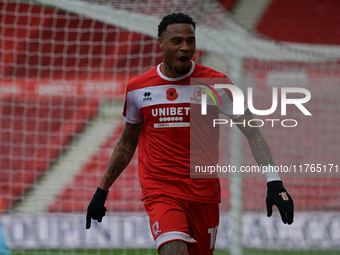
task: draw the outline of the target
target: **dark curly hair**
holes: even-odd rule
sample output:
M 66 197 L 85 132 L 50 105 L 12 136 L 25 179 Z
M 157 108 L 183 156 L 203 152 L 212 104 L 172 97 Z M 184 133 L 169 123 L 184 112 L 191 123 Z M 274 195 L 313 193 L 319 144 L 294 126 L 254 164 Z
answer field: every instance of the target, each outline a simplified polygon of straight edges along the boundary
M 164 31 L 166 31 L 168 25 L 173 24 L 183 23 L 186 24 L 191 24 L 194 28 L 195 30 L 196 26 L 195 23 L 191 17 L 189 15 L 181 13 L 173 13 L 166 16 L 164 16 L 162 20 L 158 26 L 158 37 L 161 37 Z

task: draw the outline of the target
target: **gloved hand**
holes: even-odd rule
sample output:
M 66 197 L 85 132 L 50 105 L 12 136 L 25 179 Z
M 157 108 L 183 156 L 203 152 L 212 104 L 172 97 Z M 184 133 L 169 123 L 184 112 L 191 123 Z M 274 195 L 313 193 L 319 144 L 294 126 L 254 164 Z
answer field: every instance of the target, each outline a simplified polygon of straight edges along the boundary
M 107 197 L 108 191 L 103 190 L 98 187 L 87 209 L 86 222 L 86 229 L 89 229 L 91 226 L 91 219 L 97 220 L 99 222 L 103 221 L 102 220 L 103 216 L 105 216 L 106 208 L 104 207 L 105 201 Z
M 282 181 L 269 181 L 271 182 L 267 182 L 267 187 L 268 187 L 266 200 L 267 210 L 267 215 L 269 218 L 272 214 L 272 205 L 276 205 L 280 213 L 281 217 L 282 220 L 284 224 L 288 223 L 289 225 L 292 224 L 294 215 L 294 206 L 293 201 L 291 197 L 283 186 L 283 185 Z

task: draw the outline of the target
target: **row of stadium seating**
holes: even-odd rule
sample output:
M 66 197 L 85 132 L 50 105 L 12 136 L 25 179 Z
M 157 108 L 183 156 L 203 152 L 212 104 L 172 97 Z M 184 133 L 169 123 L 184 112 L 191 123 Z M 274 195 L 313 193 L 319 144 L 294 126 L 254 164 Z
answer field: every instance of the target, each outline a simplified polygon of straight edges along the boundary
M 6 78 L 57 79 L 113 79 L 122 72 L 122 74 L 131 77 L 160 62 L 162 58 L 161 51 L 157 45 L 157 40 L 141 34 L 132 32 L 70 13 L 36 5 L 14 2 L 0 2 L 0 17 L 1 23 L 0 34 L 5 37 L 0 45 L 1 75 Z M 17 29 L 13 29 L 14 21 L 17 25 Z M 128 41 L 135 42 L 130 44 L 125 43 Z M 145 57 L 140 58 L 141 54 Z M 118 72 L 111 71 L 118 70 Z
M 156 41 L 150 37 L 120 29 L 113 26 L 65 12 L 60 11 L 56 12 L 52 9 L 21 3 L 8 3 L 0 2 L 2 26 L 0 26 L 0 33 L 5 37 L 0 45 L 1 69 L 2 77 L 47 78 L 57 79 L 62 78 L 76 79 L 101 77 L 112 78 L 114 68 L 119 71 L 128 68 L 130 77 L 145 70 L 160 62 L 162 57 Z M 277 40 L 291 42 L 327 44 L 340 44 L 340 33 L 336 26 L 340 21 L 336 11 L 340 8 L 340 1 L 324 0 L 322 6 L 318 0 L 302 0 L 297 2 L 293 0 L 272 0 L 259 21 L 255 29 L 260 33 Z M 236 4 L 234 0 L 223 1 L 219 1 L 229 10 Z M 10 29 L 15 19 L 18 26 L 17 30 Z M 76 38 L 81 38 L 81 46 L 74 43 Z M 127 40 L 137 42 L 129 45 L 125 44 Z M 44 23 L 41 22 L 41 14 L 44 14 Z M 117 37 L 121 43 L 117 47 Z M 113 59 L 119 58 L 118 62 Z M 17 17 L 18 13 L 23 15 Z M 144 56 L 141 60 L 140 54 Z M 139 45 L 143 45 L 142 50 Z M 95 31 L 94 35 L 91 31 Z
M 1 171 L 0 180 L 0 194 L 2 198 L 2 210 L 6 211 L 12 208 L 14 204 L 22 198 L 40 178 L 55 160 L 57 160 L 62 151 L 66 149 L 73 136 L 83 130 L 89 121 L 93 119 L 97 113 L 99 104 L 98 100 L 82 98 L 62 97 L 36 98 L 13 98 L 1 99 L 0 108 L 0 167 Z
M 298 0 L 271 0 L 269 4 L 260 18 L 255 28 L 258 32 L 268 37 L 279 41 L 299 43 L 334 45 L 340 45 L 340 32 L 337 25 L 340 23 L 340 16 L 339 14 L 340 2 L 336 0 Z

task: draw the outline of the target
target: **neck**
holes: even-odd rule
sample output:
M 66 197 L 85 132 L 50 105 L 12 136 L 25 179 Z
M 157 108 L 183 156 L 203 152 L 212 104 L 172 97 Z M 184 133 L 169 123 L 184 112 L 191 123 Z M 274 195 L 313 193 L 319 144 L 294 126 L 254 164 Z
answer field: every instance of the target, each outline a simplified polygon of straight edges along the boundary
M 162 64 L 160 69 L 163 75 L 169 78 L 175 78 L 180 77 L 186 74 L 187 73 L 183 74 L 178 74 L 165 59 L 163 63 L 164 64 Z M 191 70 L 192 64 L 193 63 L 190 63 L 190 67 L 188 71 L 189 72 Z

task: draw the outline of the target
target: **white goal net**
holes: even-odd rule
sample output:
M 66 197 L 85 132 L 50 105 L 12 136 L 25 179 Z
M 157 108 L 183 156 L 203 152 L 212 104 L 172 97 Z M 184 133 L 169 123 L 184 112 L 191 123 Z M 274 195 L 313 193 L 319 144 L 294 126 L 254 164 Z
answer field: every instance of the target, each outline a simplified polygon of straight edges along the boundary
M 253 88 L 253 107 L 260 110 L 271 108 L 273 88 L 277 88 L 279 101 L 283 88 L 303 88 L 311 93 L 311 100 L 304 105 L 313 115 L 305 117 L 300 108 L 288 105 L 286 115 L 282 115 L 282 105 L 278 105 L 277 110 L 269 116 L 255 116 L 270 147 L 276 164 L 297 174 L 283 174 L 282 178 L 295 203 L 295 220 L 292 226 L 283 225 L 275 208 L 273 217 L 267 218 L 265 205 L 266 187 L 264 178 L 238 174 L 232 178 L 221 178 L 222 192 L 221 215 L 216 244 L 216 254 L 286 254 L 336 254 L 340 248 L 340 179 L 339 136 L 340 48 L 336 46 L 316 46 L 275 42 L 244 28 L 217 1 L 191 0 L 126 0 L 34 0 L 20 1 L 0 0 L 0 220 L 0 254 L 8 252 L 15 254 L 156 254 L 147 216 L 140 198 L 141 191 L 138 179 L 136 154 L 130 164 L 110 190 L 106 206 L 108 211 L 101 224 L 94 223 L 90 230 L 85 230 L 86 209 L 99 183 L 109 161 L 112 150 L 123 129 L 121 113 L 126 83 L 133 77 L 153 67 L 162 61 L 162 53 L 157 44 L 157 26 L 164 15 L 175 12 L 182 12 L 191 15 L 196 23 L 197 49 L 194 60 L 224 73 L 247 94 L 247 88 Z M 256 165 L 244 137 L 234 128 L 227 127 L 223 160 L 238 167 Z

